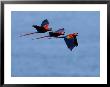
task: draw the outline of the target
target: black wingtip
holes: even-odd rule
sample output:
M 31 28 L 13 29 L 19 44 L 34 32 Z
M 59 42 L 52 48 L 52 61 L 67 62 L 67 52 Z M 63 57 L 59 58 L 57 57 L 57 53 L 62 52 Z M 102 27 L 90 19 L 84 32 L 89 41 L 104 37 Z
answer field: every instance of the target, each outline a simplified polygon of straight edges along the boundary
M 45 21 L 49 21 L 46 19 L 42 20 Z
M 72 49 L 69 50 L 72 51 Z
M 69 47 L 67 47 L 70 49 L 71 52 L 73 48 Z

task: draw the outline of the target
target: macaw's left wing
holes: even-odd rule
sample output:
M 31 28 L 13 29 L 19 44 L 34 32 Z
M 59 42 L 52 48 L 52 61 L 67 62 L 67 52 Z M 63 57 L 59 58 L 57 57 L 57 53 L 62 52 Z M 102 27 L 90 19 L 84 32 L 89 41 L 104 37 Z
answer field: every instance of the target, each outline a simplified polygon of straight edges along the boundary
M 60 29 L 54 32 L 56 33 L 60 33 L 64 32 L 64 28 Z
M 72 49 L 76 46 L 78 46 L 77 40 L 76 36 L 75 38 L 71 38 L 65 37 L 64 40 L 68 48 L 72 51 Z
M 45 25 L 49 25 L 49 22 L 46 18 L 43 22 L 42 20 L 41 26 L 44 27 Z

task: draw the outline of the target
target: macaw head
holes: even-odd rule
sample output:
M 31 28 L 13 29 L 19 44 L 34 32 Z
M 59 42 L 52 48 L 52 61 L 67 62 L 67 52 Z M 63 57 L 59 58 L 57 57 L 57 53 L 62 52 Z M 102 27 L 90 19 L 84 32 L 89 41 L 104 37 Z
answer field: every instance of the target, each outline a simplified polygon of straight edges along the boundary
M 68 34 L 67 37 L 69 39 L 71 39 L 75 37 L 76 36 L 78 36 L 78 33 L 74 33 L 72 34 Z
M 78 36 L 78 33 L 73 33 L 73 36 Z

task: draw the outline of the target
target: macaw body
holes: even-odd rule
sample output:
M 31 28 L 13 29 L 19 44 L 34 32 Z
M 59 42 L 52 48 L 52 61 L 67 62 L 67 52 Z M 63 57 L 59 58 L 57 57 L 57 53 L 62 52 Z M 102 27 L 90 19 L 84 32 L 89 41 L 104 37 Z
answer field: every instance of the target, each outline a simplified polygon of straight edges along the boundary
M 77 37 L 75 36 L 78 36 L 78 33 L 72 33 L 74 34 L 69 34 L 65 36 L 61 37 L 57 37 L 60 38 L 64 38 L 64 40 L 68 48 L 72 51 L 73 48 L 78 46 Z
M 41 26 L 35 25 L 31 26 L 34 27 L 37 31 L 39 33 L 44 33 L 48 31 L 51 31 L 52 29 L 53 28 L 49 28 L 49 23 L 47 19 L 45 19 L 41 24 Z
M 77 37 L 75 36 L 78 36 L 78 33 L 72 33 L 74 34 L 69 34 L 64 37 L 64 40 L 68 48 L 72 51 L 73 48 L 78 46 Z
M 34 29 L 35 27 L 38 33 L 44 33 L 48 31 L 51 31 L 51 28 L 43 27 L 41 26 L 33 25 Z
M 41 26 L 36 25 L 32 25 L 32 27 L 34 27 L 37 31 L 36 32 L 28 33 L 25 34 L 20 36 L 20 37 L 29 35 L 37 33 L 44 33 L 52 30 L 52 28 L 49 28 L 49 23 L 47 19 L 46 18 L 43 22 L 42 20 Z
M 35 39 L 38 39 L 48 37 L 53 37 L 57 38 L 59 36 L 64 35 L 65 31 L 64 33 L 64 28 L 60 29 L 54 32 L 49 32 L 49 35 L 47 36 L 45 36 L 41 37 Z
M 54 32 L 49 32 L 49 36 L 52 37 L 57 37 L 61 35 L 64 35 L 65 31 L 64 33 L 64 28 L 60 29 Z

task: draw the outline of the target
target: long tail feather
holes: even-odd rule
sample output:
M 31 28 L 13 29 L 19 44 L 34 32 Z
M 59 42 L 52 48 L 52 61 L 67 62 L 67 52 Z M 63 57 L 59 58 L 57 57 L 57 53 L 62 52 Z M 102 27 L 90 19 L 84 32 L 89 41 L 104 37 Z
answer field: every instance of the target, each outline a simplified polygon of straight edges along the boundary
M 65 36 L 61 36 L 63 37 L 56 37 L 59 38 L 65 38 Z
M 34 33 L 29 33 L 19 36 L 20 37 L 29 35 L 34 34 L 39 32 L 32 32 Z
M 49 36 L 45 36 L 43 37 L 36 38 L 34 39 L 39 39 L 47 37 L 51 37 Z M 33 38 L 32 40 L 34 40 Z

